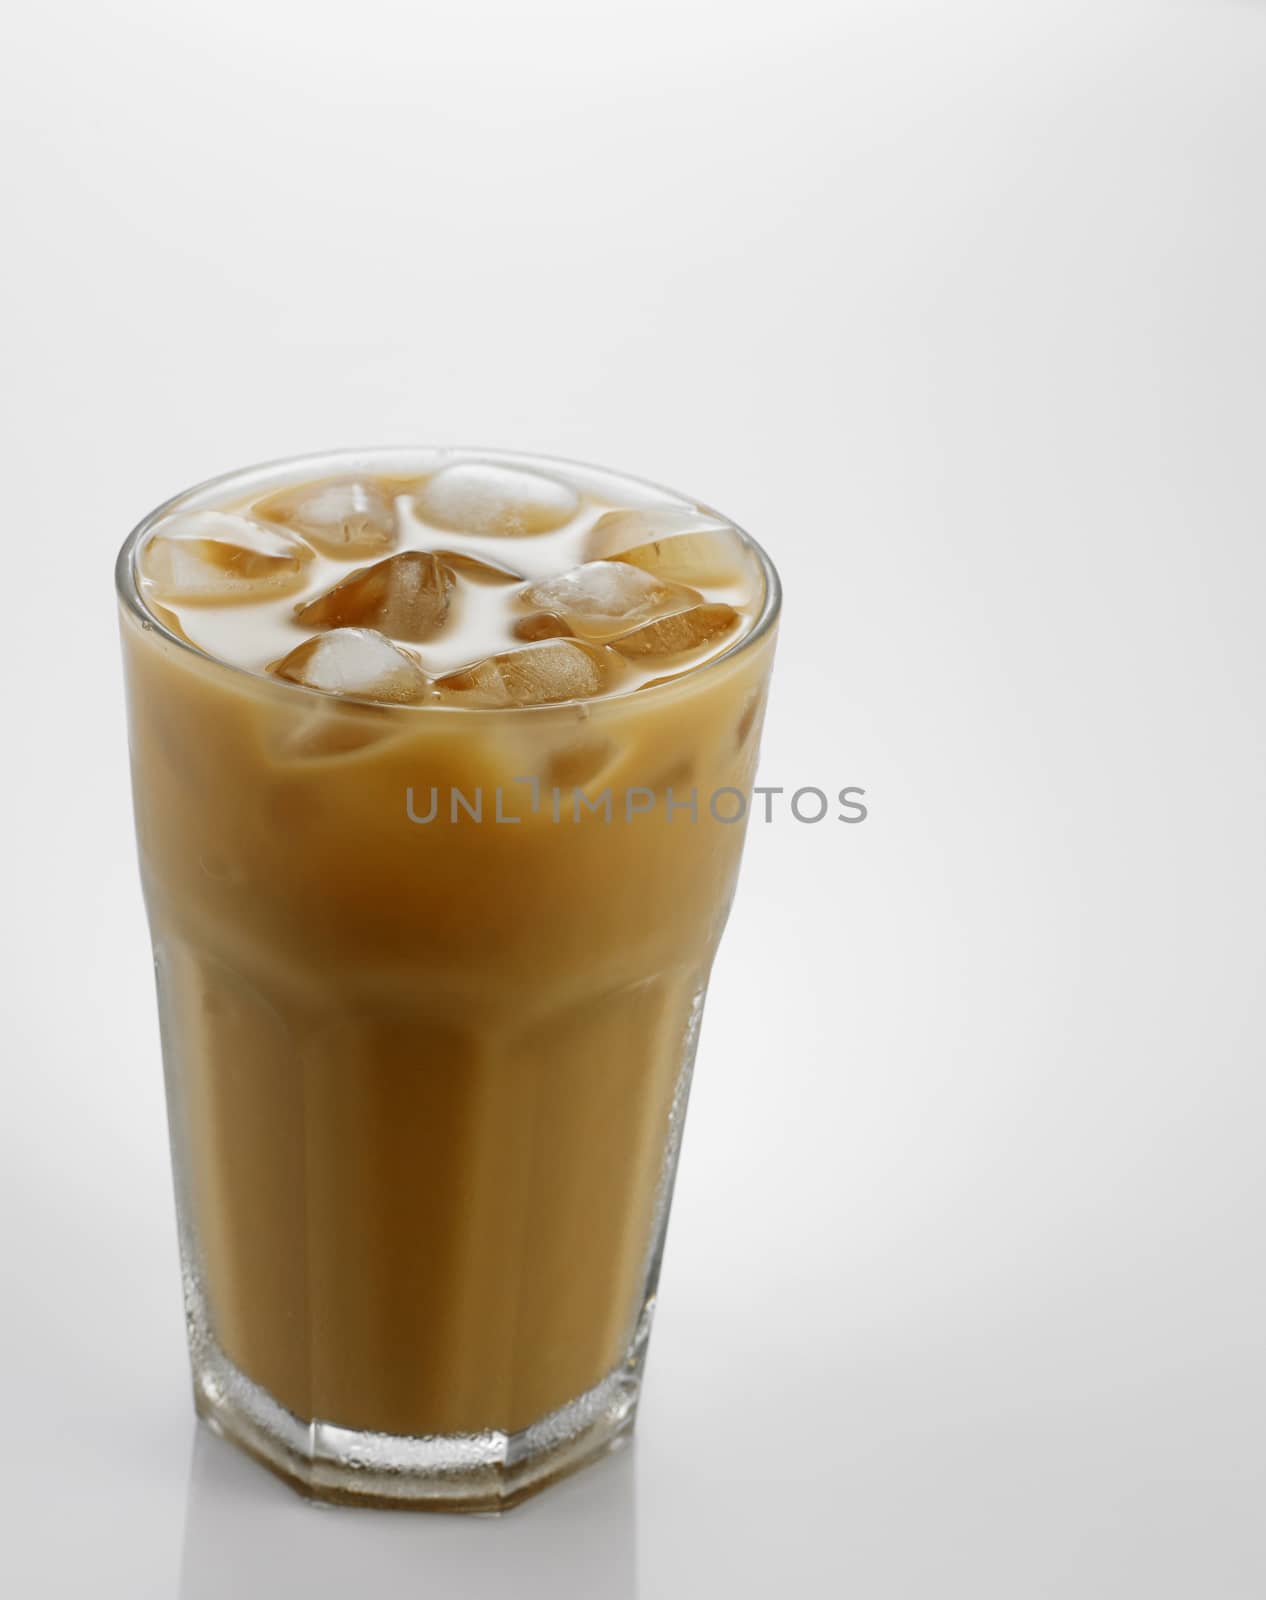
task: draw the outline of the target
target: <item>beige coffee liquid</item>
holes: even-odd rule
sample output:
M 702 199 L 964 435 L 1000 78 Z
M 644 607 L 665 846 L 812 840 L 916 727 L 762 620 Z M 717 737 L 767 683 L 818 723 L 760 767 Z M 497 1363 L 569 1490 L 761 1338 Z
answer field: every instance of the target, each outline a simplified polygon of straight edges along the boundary
M 475 456 L 419 454 L 378 469 L 299 479 L 281 469 L 185 497 L 140 540 L 132 569 L 139 603 L 123 611 L 138 832 L 156 953 L 192 1330 L 296 1418 L 403 1436 L 518 1431 L 583 1395 L 630 1358 L 654 1284 L 703 989 L 730 903 L 744 828 L 729 819 L 752 782 L 772 642 L 764 563 L 725 520 L 675 497 L 597 472 Z

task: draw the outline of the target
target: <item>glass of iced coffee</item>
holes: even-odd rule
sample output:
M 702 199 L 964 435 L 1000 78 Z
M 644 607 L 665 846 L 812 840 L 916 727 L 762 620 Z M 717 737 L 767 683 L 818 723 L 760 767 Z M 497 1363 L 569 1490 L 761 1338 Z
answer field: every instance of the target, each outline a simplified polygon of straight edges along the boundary
M 776 573 L 757 545 L 723 516 L 683 496 L 591 467 L 490 452 L 376 449 L 291 460 L 219 478 L 160 506 L 126 540 L 118 566 L 139 853 L 155 956 L 195 1402 L 200 1415 L 308 1496 L 340 1502 L 479 1510 L 503 1508 L 607 1450 L 633 1426 L 705 987 L 736 882 L 780 603 Z

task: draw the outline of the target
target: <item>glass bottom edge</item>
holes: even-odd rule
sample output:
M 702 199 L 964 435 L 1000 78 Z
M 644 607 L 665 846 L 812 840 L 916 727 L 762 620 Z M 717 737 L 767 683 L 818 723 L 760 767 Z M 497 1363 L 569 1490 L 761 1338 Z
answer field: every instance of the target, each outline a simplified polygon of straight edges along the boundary
M 195 1410 L 213 1431 L 230 1441 L 306 1499 L 323 1503 L 384 1509 L 490 1513 L 507 1510 L 624 1444 L 633 1430 L 640 1389 L 645 1342 L 638 1340 L 628 1359 L 585 1393 L 517 1433 L 488 1430 L 474 1434 L 411 1436 L 362 1431 L 295 1416 L 246 1375 L 204 1334 L 200 1341 L 193 1372 Z

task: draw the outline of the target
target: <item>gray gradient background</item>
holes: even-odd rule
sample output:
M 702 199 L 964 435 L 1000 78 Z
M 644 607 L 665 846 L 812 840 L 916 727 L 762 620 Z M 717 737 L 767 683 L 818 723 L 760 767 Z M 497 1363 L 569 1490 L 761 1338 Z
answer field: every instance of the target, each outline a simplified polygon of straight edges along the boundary
M 0 1258 L 3 1264 L 0 1581 L 11 1595 L 770 1595 L 1249 1600 L 1265 1591 L 1262 977 L 1266 818 L 1262 693 L 1266 5 L 1242 0 L 1027 0 L 461 4 L 80 3 L 9 8 L 0 60 L 4 250 L 5 739 Z M 313 1511 L 194 1425 L 188 1396 L 151 978 L 131 838 L 109 564 L 129 524 L 159 498 L 208 473 L 292 449 L 417 440 L 503 444 L 604 461 L 689 489 L 732 511 L 770 546 L 789 592 L 762 781 L 868 789 L 866 825 L 756 826 L 710 1002 L 636 1446 L 503 1520 L 461 1521 Z

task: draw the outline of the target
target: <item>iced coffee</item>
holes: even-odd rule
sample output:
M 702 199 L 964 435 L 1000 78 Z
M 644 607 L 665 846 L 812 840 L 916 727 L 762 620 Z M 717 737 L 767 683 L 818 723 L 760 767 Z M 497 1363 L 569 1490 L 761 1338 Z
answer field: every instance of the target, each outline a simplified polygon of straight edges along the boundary
M 760 549 L 723 516 L 686 498 L 594 469 L 528 458 L 458 452 L 378 451 L 291 462 L 237 474 L 182 495 L 146 520 L 123 547 L 119 571 L 140 863 L 155 952 L 195 1400 L 200 1414 L 310 1496 L 365 1503 L 497 1509 L 600 1453 L 632 1427 L 706 982 L 734 890 L 774 641 L 777 581 Z

